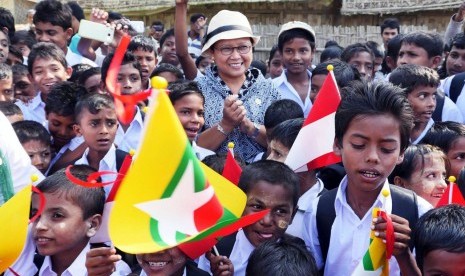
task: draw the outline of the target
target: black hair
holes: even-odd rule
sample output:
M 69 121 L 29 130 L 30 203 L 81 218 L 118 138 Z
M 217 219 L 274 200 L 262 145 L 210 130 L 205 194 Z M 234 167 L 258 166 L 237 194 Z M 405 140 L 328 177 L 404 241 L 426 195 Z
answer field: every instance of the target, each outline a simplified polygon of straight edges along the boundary
M 15 79 L 19 78 L 23 76 L 28 76 L 28 68 L 26 65 L 22 64 L 16 64 L 11 67 L 12 69 L 13 79 Z
M 46 99 L 45 104 L 45 110 L 46 114 L 54 113 L 58 115 L 66 117 L 70 116 L 74 116 L 74 110 L 76 106 L 78 99 L 88 94 L 85 88 L 72 82 L 66 81 L 55 84 L 51 87 L 50 92 Z
M 326 42 L 324 46 L 324 48 L 333 47 L 338 47 L 342 49 L 342 47 L 337 43 L 339 42 L 332 40 L 330 40 Z
M 124 18 L 122 14 L 114 11 L 109 11 L 108 14 L 108 20 L 106 21 L 111 22 L 122 19 Z
M 267 241 L 261 244 L 251 253 L 246 269 L 246 276 L 264 275 L 285 276 L 317 276 L 319 275 L 316 263 L 311 253 L 302 245 L 287 238 L 283 238 L 278 241 Z
M 402 163 L 396 165 L 393 171 L 389 177 L 389 182 L 394 184 L 394 177 L 397 176 L 401 178 L 406 180 L 410 180 L 413 173 L 419 168 L 422 173 L 425 167 L 425 156 L 432 154 L 438 154 L 440 158 L 444 161 L 447 174 L 450 170 L 450 165 L 449 161 L 443 151 L 438 147 L 426 144 L 410 144 L 404 152 L 404 157 Z
M 16 115 L 20 115 L 22 116 L 23 114 L 21 110 L 17 105 L 12 102 L 8 101 L 0 101 L 0 112 L 1 112 L 7 117 Z
M 277 44 L 276 44 L 274 45 L 273 45 L 269 53 L 268 64 L 266 65 L 270 66 L 271 61 L 274 57 L 275 54 L 279 49 Z
M 295 101 L 288 99 L 281 99 L 276 101 L 269 105 L 265 112 L 264 119 L 264 125 L 266 129 L 270 129 L 274 127 L 280 123 L 287 120 L 297 118 L 304 118 L 304 114 L 302 109 Z
M 270 142 L 274 140 L 279 142 L 288 149 L 291 148 L 298 134 L 302 127 L 304 122 L 304 118 L 296 118 L 294 119 L 290 119 L 282 122 L 273 128 L 272 132 L 268 136 L 267 134 L 267 138 Z
M 193 81 L 179 81 L 177 82 L 171 83 L 168 87 L 169 92 L 170 90 L 169 96 L 171 103 L 174 105 L 176 101 L 177 101 L 185 96 L 189 95 L 194 94 L 198 96 L 202 99 L 202 104 L 204 104 L 205 100 L 204 96 L 201 91 L 197 84 L 197 82 Z
M 45 60 L 51 59 L 55 60 L 62 64 L 65 70 L 68 66 L 64 53 L 56 44 L 48 42 L 39 42 L 33 46 L 30 53 L 28 57 L 28 70 L 32 77 L 33 75 L 33 67 L 36 59 L 47 59 Z M 46 2 L 44 1 L 39 3 Z
M 21 51 L 16 47 L 12 45 L 10 45 L 9 48 L 9 54 L 11 54 L 13 55 L 19 59 L 20 59 L 21 63 L 20 63 L 21 65 L 24 61 L 24 58 Z M 9 58 L 8 57 L 7 62 L 9 62 Z M 11 63 L 10 64 L 11 66 Z
M 64 195 L 66 199 L 70 201 L 81 208 L 84 220 L 96 214 L 101 214 L 102 216 L 105 202 L 105 193 L 102 187 L 89 188 L 75 184 L 69 180 L 65 173 L 65 169 L 62 169 L 47 177 L 36 186 L 42 193 L 49 194 L 55 194 Z M 70 172 L 79 179 L 83 180 L 87 180 L 87 177 L 92 173 L 96 171 L 88 165 L 75 165 L 71 167 Z
M 131 52 L 126 51 L 124 54 L 121 64 L 121 65 L 132 64 L 133 67 L 139 71 L 139 74 L 142 79 L 142 69 L 140 64 L 138 61 L 136 56 Z M 112 60 L 114 56 L 114 53 L 109 53 L 104 59 L 102 63 L 101 72 L 101 78 L 102 82 L 105 82 L 110 65 Z
M 0 29 L 5 28 L 9 29 L 8 30 L 8 37 L 11 39 L 13 36 L 15 32 L 15 20 L 13 15 L 10 10 L 6 9 L 7 8 L 0 7 Z
M 159 74 L 165 72 L 169 72 L 174 74 L 178 80 L 183 80 L 184 78 L 184 76 L 181 70 L 177 67 L 171 64 L 162 62 L 154 69 L 150 76 L 150 78 L 154 77 L 155 76 L 159 76 Z
M 157 26 L 162 26 L 163 30 L 164 28 L 164 24 L 160 21 L 153 21 L 151 25 L 152 26 L 156 25 Z
M 461 32 L 457 34 L 450 40 L 448 47 L 449 52 L 451 49 L 452 51 L 452 47 L 455 47 L 459 49 L 465 49 L 465 33 Z
M 341 94 L 342 99 L 335 116 L 335 137 L 338 143 L 338 146 L 342 147 L 343 137 L 353 119 L 359 116 L 374 116 L 387 114 L 393 116 L 399 124 L 401 154 L 406 149 L 410 141 L 410 133 L 413 126 L 413 112 L 410 105 L 401 88 L 395 86 L 389 83 L 381 82 L 373 83 L 360 82 L 353 82 L 348 86 L 344 88 Z
M 207 58 L 206 56 L 200 55 L 196 58 L 195 62 L 195 66 L 198 68 L 200 64 L 203 60 Z
M 412 64 L 405 64 L 398 67 L 392 71 L 389 77 L 389 82 L 403 89 L 406 96 L 410 93 L 416 88 L 420 86 L 424 86 L 437 87 L 440 83 L 440 79 L 438 73 L 434 70 L 430 68 L 423 66 Z
M 309 42 L 312 52 L 315 51 L 315 39 L 313 35 L 309 31 L 299 28 L 295 28 L 283 32 L 279 35 L 278 40 L 278 46 L 279 50 L 281 53 L 283 52 L 284 44 L 289 41 L 291 41 L 296 38 L 300 38 L 305 39 Z
M 326 75 L 330 72 L 326 69 L 329 64 L 333 65 L 333 71 L 337 85 L 341 89 L 347 86 L 351 82 L 355 80 L 361 80 L 360 75 L 357 70 L 345 62 L 338 60 L 331 60 L 318 64 L 312 71 L 312 76 L 317 75 Z
M 412 44 L 416 46 L 424 49 L 427 53 L 429 58 L 437 56 L 442 56 L 444 48 L 444 43 L 442 39 L 438 33 L 433 33 L 418 31 L 405 35 L 402 40 L 400 44 Z
M 265 63 L 263 61 L 257 60 L 253 60 L 251 63 L 251 67 L 258 69 L 264 77 L 266 74 L 267 68 Z
M 366 52 L 370 54 L 372 57 L 373 63 L 375 57 L 372 50 L 365 44 L 361 43 L 355 43 L 350 45 L 349 45 L 342 51 L 340 59 L 345 62 L 349 63 L 352 58 L 358 54 L 362 52 Z
M 33 45 L 37 42 L 33 33 L 29 31 L 23 30 L 18 30 L 20 31 L 16 31 L 14 35 L 11 39 L 11 44 L 14 45 L 18 44 L 19 43 L 24 44 L 30 49 L 32 49 Z
M 65 31 L 72 27 L 72 13 L 71 9 L 68 5 L 64 4 L 59 1 L 55 0 L 45 0 L 37 3 L 35 7 L 36 12 L 33 17 L 33 23 L 36 24 L 40 22 L 49 23 L 54 26 L 58 26 L 62 27 Z
M 172 36 L 174 36 L 174 28 L 170 28 L 172 29 L 168 29 L 161 37 L 159 42 L 160 48 L 162 48 L 164 44 L 165 40 Z
M 70 78 L 67 80 L 69 81 L 77 83 L 78 80 L 83 72 L 91 68 L 92 68 L 92 66 L 88 64 L 80 63 L 72 66 L 72 74 Z
M 323 62 L 334 59 L 340 59 L 343 51 L 343 48 L 339 46 L 329 46 L 322 51 L 320 57 L 320 62 Z
M 0 80 L 8 79 L 13 79 L 13 75 L 11 66 L 5 63 L 0 63 Z
M 300 181 L 298 175 L 287 166 L 284 163 L 271 160 L 261 160 L 246 166 L 242 172 L 238 185 L 241 190 L 246 194 L 260 181 L 265 181 L 273 185 L 282 185 L 289 191 L 292 198 L 292 206 L 297 206 L 300 193 Z
M 452 253 L 465 253 L 465 207 L 452 204 L 430 210 L 421 217 L 420 217 L 412 234 L 413 241 L 416 252 L 415 254 L 418 267 L 423 271 L 424 263 L 424 258 L 431 252 L 435 250 L 443 250 Z
M 430 144 L 436 146 L 440 148 L 447 154 L 453 144 L 457 139 L 461 137 L 465 137 L 465 125 L 455 122 L 449 121 L 444 122 L 435 122 L 435 123 L 426 134 L 422 140 L 422 143 Z
M 195 23 L 199 18 L 206 18 L 206 16 L 204 14 L 200 13 L 196 13 L 194 14 L 190 17 L 190 21 L 191 23 Z
M 379 44 L 377 42 L 373 41 L 367 41 L 366 44 L 372 51 L 374 55 L 375 58 L 384 58 L 384 53 L 381 48 Z
M 212 169 L 216 172 L 220 174 L 222 174 L 224 167 L 226 161 L 227 153 L 214 153 L 216 154 L 209 155 L 205 157 L 202 161 L 202 163 L 203 163 Z M 244 161 L 239 157 L 235 154 L 234 158 L 239 166 L 243 169 L 246 165 Z
M 155 57 L 157 56 L 156 49 L 156 47 L 152 39 L 144 35 L 139 35 L 132 37 L 127 49 L 129 51 L 133 52 L 139 49 L 142 49 L 143 51 L 150 52 L 154 52 Z
M 91 77 L 95 75 L 101 75 L 101 68 L 99 67 L 92 67 L 82 72 L 79 77 L 77 81 L 78 84 L 83 86 L 87 80 Z
M 49 133 L 45 127 L 41 124 L 35 121 L 27 120 L 19 121 L 12 124 L 12 126 L 21 144 L 26 143 L 30 141 L 39 141 L 45 145 L 50 146 L 51 142 L 51 137 Z
M 84 12 L 81 6 L 75 1 L 70 1 L 66 3 L 70 8 L 72 12 L 72 16 L 73 16 L 78 20 L 76 21 L 80 21 L 85 18 Z
M 114 110 L 114 104 L 113 100 L 110 96 L 106 94 L 95 93 L 93 94 L 89 94 L 79 99 L 75 107 L 75 113 L 76 123 L 79 123 L 81 118 L 82 112 L 85 110 L 89 111 L 92 114 L 98 114 L 101 110 L 106 109 L 110 109 Z
M 384 29 L 388 28 L 393 29 L 397 29 L 398 35 L 400 32 L 400 26 L 399 22 L 397 18 L 388 18 L 384 20 L 384 21 L 381 25 L 381 34 L 383 33 Z
M 390 39 L 387 45 L 386 53 L 386 57 L 391 57 L 396 64 L 397 62 L 397 61 L 400 49 L 402 45 L 402 41 L 405 35 L 404 34 L 400 34 Z

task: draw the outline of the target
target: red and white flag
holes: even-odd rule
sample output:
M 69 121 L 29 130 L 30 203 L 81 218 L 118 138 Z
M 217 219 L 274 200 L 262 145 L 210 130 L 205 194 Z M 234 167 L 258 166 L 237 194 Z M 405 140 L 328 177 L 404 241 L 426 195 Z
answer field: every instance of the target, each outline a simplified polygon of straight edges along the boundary
M 459 188 L 455 182 L 456 178 L 452 176 L 450 177 L 449 178 L 449 182 L 450 182 L 443 195 L 435 207 L 439 207 L 444 206 L 450 204 L 457 204 L 463 206 L 465 206 L 465 200 Z
M 242 171 L 242 169 L 236 161 L 234 157 L 234 151 L 233 153 L 234 143 L 230 142 L 229 144 L 228 142 L 228 150 L 226 159 L 223 170 L 222 175 L 224 177 L 236 185 L 238 185 L 239 181 Z
M 333 145 L 335 133 L 335 113 L 339 105 L 341 98 L 335 79 L 332 68 L 328 68 L 329 72 L 316 98 L 312 108 L 299 133 L 293 145 L 290 150 L 285 162 L 290 168 L 297 172 L 310 170 L 326 166 L 332 164 L 340 162 L 341 158 L 333 153 Z

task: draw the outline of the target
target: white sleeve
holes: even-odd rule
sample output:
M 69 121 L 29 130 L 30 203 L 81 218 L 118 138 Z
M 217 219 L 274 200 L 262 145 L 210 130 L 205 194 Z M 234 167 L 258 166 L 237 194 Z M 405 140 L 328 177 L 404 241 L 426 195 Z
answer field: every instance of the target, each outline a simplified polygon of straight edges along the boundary
M 318 232 L 316 224 L 316 213 L 318 204 L 320 197 L 316 198 L 312 205 L 311 211 L 305 213 L 304 218 L 304 223 L 303 238 L 305 242 L 307 248 L 313 256 L 316 262 L 318 269 L 322 269 L 323 265 L 324 265 L 323 260 L 320 243 L 319 244 L 319 239 Z
M 461 112 L 454 102 L 448 97 L 445 97 L 444 105 L 442 113 L 442 121 L 453 121 L 459 123 L 464 123 L 463 117 Z
M 210 266 L 210 262 L 205 256 L 205 254 L 200 257 L 199 256 L 198 263 L 198 268 L 203 270 L 207 272 L 211 275 L 212 275 Z

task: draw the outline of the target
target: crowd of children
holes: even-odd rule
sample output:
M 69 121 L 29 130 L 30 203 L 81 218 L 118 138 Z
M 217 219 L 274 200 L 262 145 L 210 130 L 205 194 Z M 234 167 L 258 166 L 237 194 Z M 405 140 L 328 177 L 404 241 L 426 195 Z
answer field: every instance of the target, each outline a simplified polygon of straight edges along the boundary
M 84 13 L 76 2 L 63 3 L 56 0 L 38 1 L 28 30 L 15 31 L 13 16 L 9 10 L 0 7 L 0 206 L 30 182 L 29 175 L 39 174 L 38 188 L 42 194 L 32 193 L 31 217 L 40 209 L 42 195 L 46 199 L 43 213 L 30 225 L 27 243 L 19 259 L 5 275 L 148 275 L 354 275 L 370 245 L 370 233 L 387 240 L 387 218 L 372 218 L 374 208 L 381 208 L 389 214 L 394 238 L 392 257 L 389 261 L 390 275 L 465 275 L 465 207 L 454 204 L 435 208 L 448 187 L 447 176 L 457 176 L 460 190 L 465 191 L 465 108 L 465 34 L 456 26 L 465 20 L 465 4 L 450 20 L 445 39 L 436 33 L 418 31 L 402 35 L 398 19 L 390 18 L 381 23 L 382 46 L 370 40 L 341 47 L 336 41 L 327 41 L 319 64 L 314 60 L 318 38 L 310 24 L 298 21 L 284 22 L 269 55 L 266 71 L 253 66 L 253 49 L 261 38 L 254 34 L 246 15 L 236 11 L 221 10 L 210 19 L 205 14 L 192 14 L 188 28 L 188 0 L 175 0 L 175 27 L 166 31 L 163 22 L 155 21 L 150 25 L 148 34 L 138 33 L 123 15 L 94 8 L 89 19 L 96 24 L 105 24 L 114 29 L 113 42 L 104 44 L 77 34 Z M 124 35 L 131 35 L 131 39 L 116 77 L 123 96 L 133 96 L 151 88 L 150 78 L 157 76 L 167 79 L 170 101 L 197 158 L 218 172 L 223 170 L 229 142 L 234 142 L 235 157 L 243 168 L 238 185 L 247 198 L 243 216 L 270 210 L 262 219 L 220 239 L 216 246 L 218 252 L 209 251 L 194 261 L 178 245 L 159 252 L 132 255 L 90 241 L 101 225 L 105 201 L 113 187 L 86 188 L 73 184 L 64 170 L 70 165 L 73 176 L 85 181 L 92 172 L 114 172 L 101 175 L 101 182 L 113 183 L 129 151 L 138 149 L 143 138 L 145 113 L 153 98 L 135 103 L 131 117 L 122 120 L 112 97 L 111 64 L 116 57 L 115 50 Z M 333 72 L 342 99 L 335 115 L 334 153 L 343 161 L 328 167 L 294 172 L 284 162 L 324 86 L 329 70 Z

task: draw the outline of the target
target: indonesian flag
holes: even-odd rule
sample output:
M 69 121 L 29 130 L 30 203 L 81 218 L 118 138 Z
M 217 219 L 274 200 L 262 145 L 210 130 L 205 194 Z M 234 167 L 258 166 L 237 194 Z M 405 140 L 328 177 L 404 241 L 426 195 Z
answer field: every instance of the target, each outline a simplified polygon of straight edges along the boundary
M 333 145 L 335 133 L 335 114 L 341 99 L 334 75 L 331 68 L 329 68 L 329 73 L 324 82 L 316 98 L 312 108 L 299 133 L 293 145 L 290 150 L 285 162 L 290 168 L 297 172 L 311 170 L 340 162 L 341 158 L 333 153 Z
M 451 176 L 449 179 L 450 182 L 443 195 L 435 207 L 439 207 L 450 204 L 457 204 L 463 206 L 465 206 L 465 200 L 459 188 L 455 182 L 456 178 Z
M 238 185 L 242 170 L 238 163 L 236 161 L 234 157 L 233 149 L 234 147 L 234 143 L 230 142 L 229 144 L 228 142 L 228 150 L 226 159 L 223 170 L 222 175 L 223 176 L 230 181 L 235 184 Z

